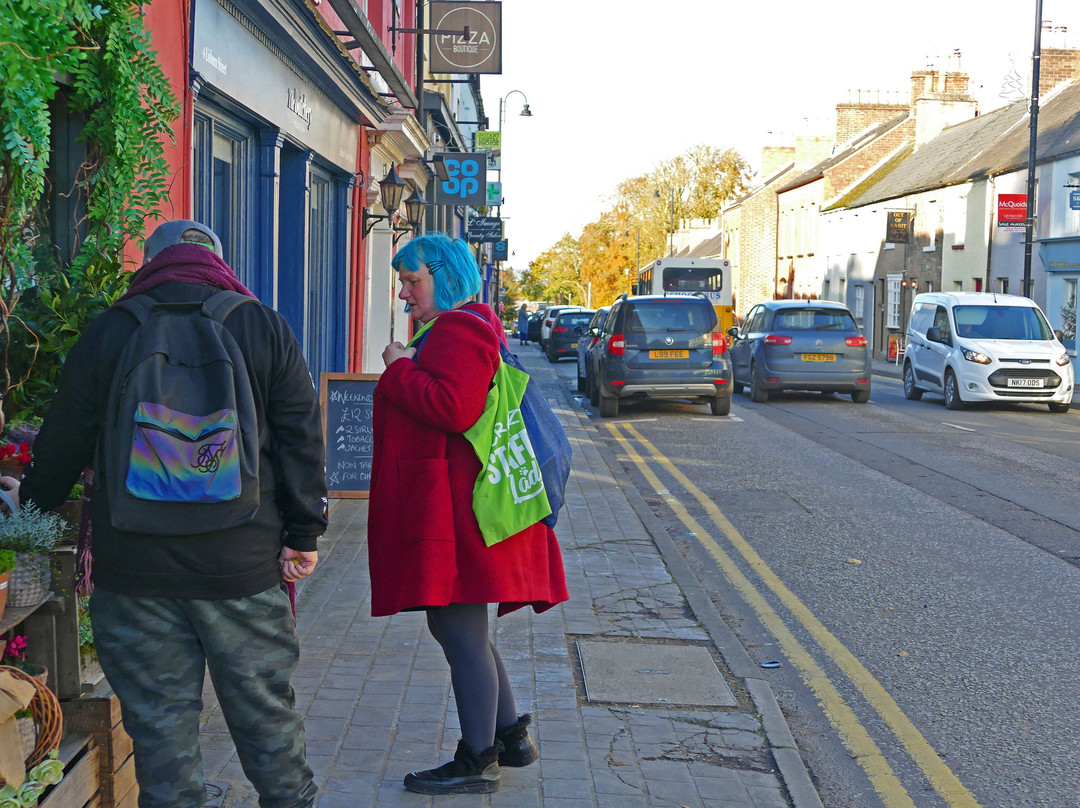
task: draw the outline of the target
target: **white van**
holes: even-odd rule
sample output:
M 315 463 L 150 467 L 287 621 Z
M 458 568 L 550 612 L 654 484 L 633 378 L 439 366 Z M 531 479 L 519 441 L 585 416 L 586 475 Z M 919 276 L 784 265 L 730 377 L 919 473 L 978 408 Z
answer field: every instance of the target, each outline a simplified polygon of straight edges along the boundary
M 1073 393 L 1074 375 L 1070 359 L 1036 303 L 1024 297 L 989 293 L 925 293 L 916 295 L 908 324 L 903 376 L 906 399 L 919 400 L 925 391 L 943 395 L 948 409 L 962 409 L 967 402 L 986 401 L 1046 403 L 1053 414 L 1069 411 Z

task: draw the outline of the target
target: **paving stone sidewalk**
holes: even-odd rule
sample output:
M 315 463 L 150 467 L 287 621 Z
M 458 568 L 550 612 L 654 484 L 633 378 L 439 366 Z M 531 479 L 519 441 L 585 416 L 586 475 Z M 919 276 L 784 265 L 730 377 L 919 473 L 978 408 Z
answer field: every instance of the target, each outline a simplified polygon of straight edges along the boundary
M 571 601 L 539 616 L 526 609 L 494 621 L 496 642 L 511 677 L 520 712 L 532 712 L 541 761 L 523 769 L 504 769 L 502 791 L 484 796 L 431 797 L 410 793 L 401 786 L 404 774 L 449 760 L 458 742 L 458 724 L 446 665 L 419 612 L 372 619 L 366 549 L 367 500 L 335 500 L 317 572 L 299 587 L 297 606 L 302 659 L 293 683 L 306 724 L 309 756 L 320 787 L 319 807 L 458 805 L 561 808 L 820 808 L 821 804 L 769 687 L 685 564 L 671 540 L 623 473 L 599 433 L 546 362 L 531 347 L 519 353 L 565 424 L 575 453 L 567 504 L 556 529 L 562 545 Z M 704 651 L 722 675 L 735 704 L 727 707 L 663 704 L 662 685 L 638 702 L 589 701 L 634 672 L 595 672 L 584 682 L 579 643 L 606 652 L 594 643 L 616 643 L 639 653 L 640 664 L 650 665 L 658 647 Z M 202 732 L 206 779 L 226 787 L 223 808 L 254 808 L 258 803 L 240 768 L 219 709 L 208 686 Z M 638 679 L 663 681 L 668 672 L 641 668 Z

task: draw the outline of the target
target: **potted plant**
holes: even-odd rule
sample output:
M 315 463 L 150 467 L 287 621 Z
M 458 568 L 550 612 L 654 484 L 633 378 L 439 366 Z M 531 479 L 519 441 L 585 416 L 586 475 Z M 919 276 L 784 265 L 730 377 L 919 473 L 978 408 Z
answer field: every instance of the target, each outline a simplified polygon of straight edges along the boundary
M 2 618 L 6 606 L 10 573 L 14 570 L 16 562 L 15 554 L 14 550 L 0 550 L 0 618 Z
M 16 557 L 16 565 L 9 578 L 8 603 L 14 607 L 31 606 L 41 602 L 48 592 L 50 580 L 50 553 L 62 536 L 66 525 L 60 514 L 42 511 L 31 503 L 27 503 L 16 512 L 5 518 L 0 518 L 0 549 L 14 550 Z

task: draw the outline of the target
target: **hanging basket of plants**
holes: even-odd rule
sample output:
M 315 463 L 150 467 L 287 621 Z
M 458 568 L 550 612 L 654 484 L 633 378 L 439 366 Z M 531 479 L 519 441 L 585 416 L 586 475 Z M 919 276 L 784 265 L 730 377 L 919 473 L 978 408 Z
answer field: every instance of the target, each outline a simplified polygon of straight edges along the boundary
M 16 678 L 29 683 L 35 687 L 35 694 L 28 705 L 34 725 L 36 738 L 34 746 L 26 758 L 26 768 L 29 769 L 41 762 L 53 751 L 59 748 L 63 733 L 63 719 L 60 704 L 57 698 L 41 680 L 16 667 L 10 666 L 0 666 L 0 670 Z M 0 776 L 0 786 L 5 782 Z

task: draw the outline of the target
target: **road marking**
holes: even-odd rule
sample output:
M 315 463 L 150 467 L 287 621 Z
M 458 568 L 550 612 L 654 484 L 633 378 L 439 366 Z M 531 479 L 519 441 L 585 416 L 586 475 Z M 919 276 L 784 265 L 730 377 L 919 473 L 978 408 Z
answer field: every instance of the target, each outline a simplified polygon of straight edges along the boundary
M 690 417 L 692 421 L 719 423 L 730 422 L 732 423 L 737 422 L 741 422 L 744 420 L 737 416 L 731 415 L 721 417 L 714 416 L 710 417 L 704 417 L 700 416 L 694 417 Z
M 696 499 L 719 529 L 762 580 L 859 690 L 905 748 L 929 782 L 949 806 L 960 808 L 980 808 L 975 798 L 951 771 L 878 681 L 785 585 L 710 499 L 633 427 L 625 427 L 627 432 Z M 915 805 L 880 750 L 826 674 L 732 559 L 678 501 L 670 505 L 687 529 L 698 534 L 698 539 L 767 628 L 771 631 L 808 686 L 814 691 L 845 745 L 865 772 L 887 808 L 910 808 Z M 655 489 L 663 484 L 613 423 L 607 427 Z
M 963 426 L 946 422 L 942 422 L 944 426 L 950 427 L 959 430 L 971 432 L 976 432 L 976 429 Z

